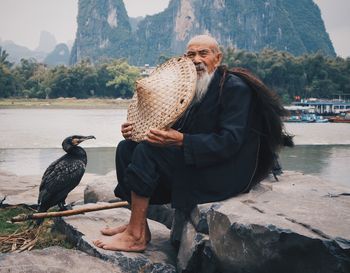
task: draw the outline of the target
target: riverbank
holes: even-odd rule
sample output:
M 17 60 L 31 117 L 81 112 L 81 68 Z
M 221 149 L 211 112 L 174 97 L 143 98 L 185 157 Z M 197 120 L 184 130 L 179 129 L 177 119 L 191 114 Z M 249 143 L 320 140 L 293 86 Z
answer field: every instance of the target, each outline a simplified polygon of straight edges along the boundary
M 127 109 L 128 105 L 129 105 L 131 100 L 127 99 L 107 99 L 91 98 L 87 99 L 65 98 L 60 98 L 56 99 L 0 99 L 0 109 Z

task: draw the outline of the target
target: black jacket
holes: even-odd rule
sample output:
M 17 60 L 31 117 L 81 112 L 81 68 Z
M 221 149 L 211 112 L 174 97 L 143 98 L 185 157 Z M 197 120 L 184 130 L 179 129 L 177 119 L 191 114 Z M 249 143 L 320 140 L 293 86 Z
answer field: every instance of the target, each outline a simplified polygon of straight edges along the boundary
M 220 81 L 222 77 L 220 70 L 216 70 L 207 92 L 201 102 L 192 106 L 173 127 L 184 133 L 184 144 L 181 150 L 183 157 L 183 162 L 177 162 L 175 177 L 176 182 L 172 187 L 172 203 L 174 207 L 190 207 L 196 204 L 223 200 L 248 190 L 252 182 L 257 167 L 260 138 L 258 132 L 261 125 L 259 117 L 255 112 L 255 101 L 253 91 L 241 79 L 234 75 L 228 75 L 220 92 Z

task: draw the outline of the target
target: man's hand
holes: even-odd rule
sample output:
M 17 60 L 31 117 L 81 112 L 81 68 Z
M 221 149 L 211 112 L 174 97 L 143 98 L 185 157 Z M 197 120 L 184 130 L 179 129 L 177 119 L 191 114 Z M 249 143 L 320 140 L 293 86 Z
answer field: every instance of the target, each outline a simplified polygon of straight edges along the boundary
M 133 128 L 133 124 L 135 124 L 130 122 L 126 122 L 121 125 L 121 132 L 123 136 L 125 139 L 129 139 L 131 136 L 131 132 Z
M 183 134 L 171 128 L 167 130 L 150 129 L 150 130 L 147 134 L 145 140 L 153 144 L 163 146 L 174 145 L 178 146 L 182 146 L 183 144 L 183 138 L 184 138 Z

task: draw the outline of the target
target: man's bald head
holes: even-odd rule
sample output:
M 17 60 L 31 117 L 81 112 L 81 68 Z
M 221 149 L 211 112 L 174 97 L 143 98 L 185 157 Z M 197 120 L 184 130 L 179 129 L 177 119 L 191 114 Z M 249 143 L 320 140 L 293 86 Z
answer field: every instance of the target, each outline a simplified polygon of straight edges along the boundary
M 188 42 L 186 56 L 192 59 L 193 63 L 196 65 L 197 73 L 199 77 L 206 71 L 210 74 L 218 67 L 221 62 L 222 57 L 222 53 L 220 51 L 217 41 L 212 37 L 208 35 L 199 35 L 194 37 Z
M 210 48 L 215 53 L 219 53 L 220 51 L 218 42 L 212 37 L 208 35 L 198 35 L 196 36 L 195 36 L 188 42 L 187 47 L 188 48 L 193 45 L 197 45 L 206 46 Z

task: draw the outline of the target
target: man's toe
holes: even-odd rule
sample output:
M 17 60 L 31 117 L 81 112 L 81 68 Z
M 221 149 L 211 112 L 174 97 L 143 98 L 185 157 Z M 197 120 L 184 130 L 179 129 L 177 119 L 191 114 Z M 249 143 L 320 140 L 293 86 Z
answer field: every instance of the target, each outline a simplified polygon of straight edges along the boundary
M 96 245 L 94 246 L 100 247 L 102 243 L 100 240 L 96 240 L 92 242 Z

